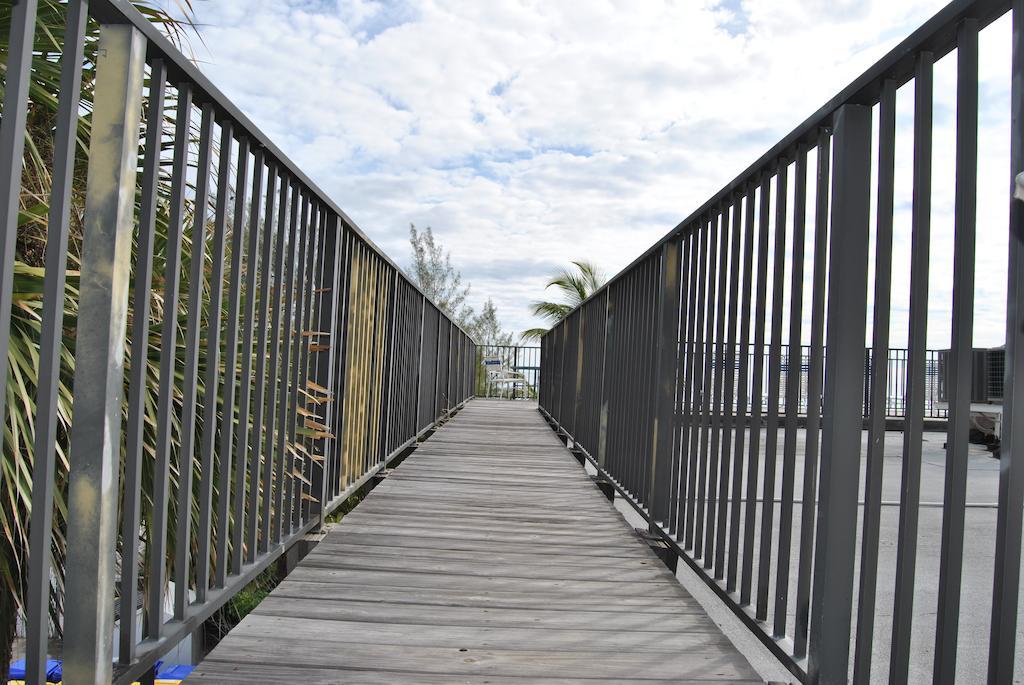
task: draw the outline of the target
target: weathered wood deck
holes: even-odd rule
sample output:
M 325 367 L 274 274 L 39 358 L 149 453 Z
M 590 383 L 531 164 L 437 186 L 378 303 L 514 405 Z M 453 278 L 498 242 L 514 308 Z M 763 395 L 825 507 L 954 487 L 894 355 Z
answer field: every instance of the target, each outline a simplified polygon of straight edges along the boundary
M 438 431 L 334 528 L 263 603 L 226 637 L 196 670 L 189 683 L 583 683 L 594 682 L 761 683 L 747 662 L 607 501 L 528 402 L 474 400 Z

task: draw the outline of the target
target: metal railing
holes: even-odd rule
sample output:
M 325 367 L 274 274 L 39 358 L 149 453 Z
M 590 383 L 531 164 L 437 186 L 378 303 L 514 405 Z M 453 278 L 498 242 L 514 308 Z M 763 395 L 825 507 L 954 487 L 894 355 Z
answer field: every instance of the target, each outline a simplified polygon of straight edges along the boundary
M 0 311 L 10 314 L 23 187 L 22 162 L 34 64 L 60 64 L 61 84 L 54 134 L 43 290 L 37 343 L 39 352 L 33 443 L 10 458 L 30 463 L 31 530 L 25 607 L 28 683 L 43 683 L 49 637 L 62 634 L 65 683 L 130 682 L 152 671 L 153 664 L 355 491 L 440 419 L 472 396 L 477 355 L 473 341 L 416 288 L 324 193 L 125 0 L 69 0 L 62 55 L 34 50 L 36 1 L 18 0 L 12 5 L 0 137 L 0 203 L 4 237 L 0 247 Z M 66 287 L 74 185 L 85 187 L 76 288 Z M 97 59 L 91 111 L 84 115 L 80 103 L 84 47 Z M 86 116 L 90 131 L 87 180 L 75 176 L 76 137 Z M 60 394 L 62 350 L 73 356 L 73 402 L 68 413 Z M 0 325 L 0 380 L 7 382 L 10 327 Z M 75 299 L 76 319 L 65 321 L 65 298 Z M 55 494 L 68 506 L 53 524 Z M 13 421 L 4 402 L 11 392 L 0 393 L 0 414 Z M 98 39 L 86 32 L 91 20 L 99 23 Z
M 760 392 L 754 393 L 752 375 L 747 373 L 747 386 L 743 394 L 739 393 L 737 373 L 741 365 L 739 347 L 729 349 L 727 341 L 715 345 L 715 353 L 707 360 L 714 374 L 719 373 L 718 366 L 731 362 L 734 367 L 731 377 L 733 388 L 729 396 L 732 400 L 731 409 L 735 412 L 737 397 L 760 396 L 762 414 L 769 409 L 769 391 L 774 376 L 778 376 L 779 390 L 779 412 L 786 412 L 789 399 L 785 385 L 790 377 L 791 347 L 787 344 L 781 344 L 779 363 L 773 375 L 771 363 L 771 345 L 764 345 L 759 355 L 749 344 L 746 350 L 746 366 L 749 370 L 758 358 L 762 366 Z M 886 417 L 904 418 L 907 396 L 906 375 L 908 352 L 907 348 L 890 348 L 885 355 L 887 367 L 884 373 L 887 385 L 884 404 Z M 948 409 L 944 398 L 943 355 L 946 351 L 929 349 L 926 353 L 924 418 L 942 419 L 947 416 Z M 809 345 L 800 345 L 799 377 L 794 376 L 793 381 L 798 387 L 795 396 L 797 403 L 797 414 L 802 418 L 807 416 L 811 349 Z M 864 374 L 870 376 L 872 361 L 871 348 L 864 349 Z M 870 398 L 866 392 L 862 409 L 865 417 L 870 416 Z M 698 347 L 703 343 L 698 339 L 695 343 Z
M 488 345 L 477 345 L 478 356 L 475 395 L 479 397 L 532 399 L 536 399 L 540 383 L 540 346 Z M 481 360 L 488 357 L 501 359 L 503 368 L 521 377 L 523 382 L 510 389 L 508 383 L 490 383 L 487 372 Z
M 958 0 L 948 5 L 593 295 L 543 338 L 540 407 L 573 447 L 582 451 L 794 674 L 808 683 L 955 681 L 959 665 L 979 651 L 960 642 L 962 611 L 984 611 L 988 661 L 964 680 L 1009 683 L 1015 675 L 1024 466 L 1017 443 L 1024 434 L 1024 351 L 1024 205 L 1011 197 L 1014 179 L 1024 166 L 1024 1 Z M 1002 416 L 1002 448 L 991 533 L 982 553 L 965 560 L 978 152 L 978 31 L 1012 12 L 1011 168 L 1007 170 L 1009 278 Z M 933 63 L 947 55 L 956 62 L 956 154 L 948 429 L 941 455 L 941 502 L 922 501 L 922 461 L 928 366 L 926 346 L 933 139 Z M 878 363 L 865 378 L 865 343 L 870 321 L 872 355 L 878 359 L 889 348 L 893 272 L 893 235 L 897 88 L 913 94 L 911 259 L 897 274 L 910 282 L 908 351 L 899 368 Z M 905 383 L 904 431 L 883 460 L 891 375 Z M 784 341 L 810 340 L 806 377 L 796 363 L 783 368 Z M 989 582 L 962 597 L 965 564 L 982 564 L 989 553 Z M 883 511 L 883 464 L 902 467 Z M 915 614 L 915 595 L 935 604 L 916 610 L 938 616 L 932 627 Z M 804 430 L 798 427 L 801 393 L 808 395 Z M 891 615 L 880 606 L 882 587 L 892 592 Z M 883 549 L 878 544 L 883 520 L 892 536 Z M 893 575 L 879 576 L 879 558 L 883 553 Z M 935 550 L 934 563 L 923 570 L 918 558 Z M 869 430 L 861 436 L 866 386 Z M 967 542 L 979 550 L 976 531 Z

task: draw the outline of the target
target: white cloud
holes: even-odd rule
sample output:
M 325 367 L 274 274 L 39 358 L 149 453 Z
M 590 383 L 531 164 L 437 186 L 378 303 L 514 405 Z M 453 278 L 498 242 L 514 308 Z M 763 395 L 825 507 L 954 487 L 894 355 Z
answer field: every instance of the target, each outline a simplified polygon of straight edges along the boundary
M 400 263 L 406 263 L 408 222 L 432 226 L 472 285 L 476 304 L 491 295 L 506 326 L 519 330 L 534 325 L 526 304 L 542 296 L 546 273 L 571 259 L 590 259 L 614 274 L 938 9 L 945 0 L 862 1 L 784 0 L 768 2 L 524 2 L 257 0 L 238 2 L 201 0 L 194 5 L 207 49 L 198 48 L 204 71 L 341 205 L 366 233 Z M 998 344 L 1005 281 L 998 287 L 999 256 L 985 253 L 979 288 L 999 306 L 978 305 L 982 342 Z M 983 154 L 999 158 L 1005 145 L 1004 117 L 997 111 L 982 136 Z M 991 97 L 998 98 L 1008 58 L 997 47 L 983 54 L 983 64 L 995 71 Z M 997 208 L 978 207 L 994 236 L 1006 236 Z M 946 273 L 933 266 L 934 290 L 943 291 Z M 949 200 L 952 182 L 936 179 L 936 190 Z M 984 183 L 1003 178 L 983 163 Z M 948 91 L 952 83 L 943 71 L 935 83 Z M 949 164 L 949 148 L 937 154 L 937 164 Z M 937 140 L 952 123 L 936 121 Z M 935 341 L 940 345 L 949 334 L 936 328 Z M 946 200 L 935 211 L 948 217 Z

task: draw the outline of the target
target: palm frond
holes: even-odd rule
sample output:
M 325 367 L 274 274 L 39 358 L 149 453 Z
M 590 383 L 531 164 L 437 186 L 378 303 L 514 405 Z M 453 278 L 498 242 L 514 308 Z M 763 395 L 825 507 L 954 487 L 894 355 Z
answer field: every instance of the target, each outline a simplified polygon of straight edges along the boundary
M 563 297 L 563 302 L 536 302 L 531 305 L 531 310 L 534 315 L 556 324 L 570 314 L 573 310 L 604 285 L 606 280 L 602 271 L 591 262 L 583 260 L 577 260 L 570 263 L 575 267 L 561 270 L 547 282 L 546 288 L 557 288 Z M 542 335 L 547 329 L 532 329 L 528 332 L 540 330 Z M 533 339 L 540 336 L 534 334 Z
M 541 328 L 532 328 L 524 331 L 519 335 L 522 341 L 533 341 L 538 340 L 543 337 L 543 335 L 547 333 L 549 329 Z
M 562 320 L 573 309 L 569 304 L 539 301 L 532 304 L 531 308 L 534 315 L 546 319 L 555 323 Z

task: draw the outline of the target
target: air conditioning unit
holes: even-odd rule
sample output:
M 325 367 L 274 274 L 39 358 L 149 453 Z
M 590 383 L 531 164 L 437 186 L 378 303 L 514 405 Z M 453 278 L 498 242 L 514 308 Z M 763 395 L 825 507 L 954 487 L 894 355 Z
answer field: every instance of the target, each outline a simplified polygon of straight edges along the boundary
M 983 349 L 975 348 L 972 353 L 971 396 L 970 400 L 972 404 L 1001 404 L 1003 399 L 1004 365 L 1005 348 L 997 348 Z M 950 389 L 951 377 L 950 350 L 938 350 L 939 381 L 938 398 L 940 402 L 946 403 L 950 402 Z
M 991 450 L 997 451 L 1001 435 L 1002 406 L 1005 362 L 1005 351 L 1003 347 L 972 350 L 972 368 L 970 393 L 970 433 L 972 442 L 987 444 Z M 940 403 L 947 405 L 951 398 L 951 379 L 950 350 L 940 350 L 938 354 L 939 378 L 938 398 Z

